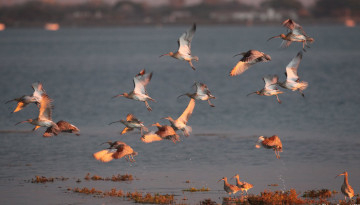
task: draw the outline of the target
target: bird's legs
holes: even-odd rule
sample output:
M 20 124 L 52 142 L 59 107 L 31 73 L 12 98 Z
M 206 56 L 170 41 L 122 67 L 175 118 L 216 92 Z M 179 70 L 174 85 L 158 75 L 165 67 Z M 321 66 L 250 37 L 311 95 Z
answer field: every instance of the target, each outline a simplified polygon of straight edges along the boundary
M 152 110 L 147 101 L 144 101 L 146 106 L 148 110 L 148 111 L 152 111 Z
M 194 66 L 193 65 L 191 60 L 188 61 L 190 65 L 193 70 L 196 70 Z
M 208 103 L 211 107 L 215 107 L 216 106 L 212 104 L 208 98 L 208 101 L 207 99 Z
M 299 93 L 303 96 L 301 97 L 305 97 L 304 93 L 300 90 L 299 89 Z
M 279 104 L 281 104 L 281 100 L 279 98 L 277 94 L 276 97 Z

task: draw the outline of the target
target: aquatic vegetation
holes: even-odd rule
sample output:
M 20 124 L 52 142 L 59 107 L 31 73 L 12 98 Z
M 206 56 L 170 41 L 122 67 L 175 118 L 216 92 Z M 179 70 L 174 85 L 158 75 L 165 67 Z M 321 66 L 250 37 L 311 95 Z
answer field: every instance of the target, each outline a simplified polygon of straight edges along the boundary
M 198 204 L 203 205 L 217 205 L 217 203 L 216 202 L 211 200 L 212 199 L 205 199 L 199 202 L 201 203 Z
M 303 195 L 302 196 L 302 197 L 307 198 L 329 198 L 333 196 L 333 195 L 337 193 L 336 191 L 331 191 L 327 189 L 323 189 L 319 190 L 311 190 L 305 191 Z
M 115 181 L 113 182 L 122 181 L 130 181 L 134 180 L 134 178 L 131 174 L 119 175 L 121 174 L 115 175 L 114 175 L 111 177 L 106 177 L 106 178 L 96 175 L 92 175 L 94 176 L 90 177 L 90 173 L 86 173 L 88 174 L 84 177 L 85 180 L 89 180 L 98 181 L 98 180 L 103 181 Z
M 182 190 L 182 191 L 193 192 L 203 192 L 210 191 L 210 189 L 208 188 L 203 187 L 199 189 L 197 189 L 193 187 L 190 187 L 192 188 Z
M 280 185 L 277 184 L 270 184 L 267 186 L 276 187 Z
M 28 182 L 35 183 L 44 183 L 58 181 L 65 181 L 69 179 L 70 178 L 61 177 L 57 177 L 53 178 L 53 177 L 48 178 L 44 176 L 34 176 L 36 177 L 30 180 L 28 180 Z

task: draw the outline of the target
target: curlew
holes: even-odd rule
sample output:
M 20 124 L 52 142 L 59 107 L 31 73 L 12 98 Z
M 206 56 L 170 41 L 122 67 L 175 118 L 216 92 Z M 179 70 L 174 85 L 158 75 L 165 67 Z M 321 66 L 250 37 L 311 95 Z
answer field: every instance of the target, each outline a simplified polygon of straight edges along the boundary
M 158 122 L 154 124 L 151 126 L 155 126 L 159 129 L 155 132 L 151 132 L 144 135 L 142 133 L 142 138 L 141 140 L 146 143 L 152 142 L 155 141 L 159 141 L 165 139 L 171 140 L 174 144 L 175 143 L 178 141 L 180 141 L 180 137 L 171 126 L 164 125 L 160 125 Z
M 299 52 L 291 61 L 288 65 L 287 65 L 285 74 L 287 78 L 286 81 L 282 82 L 278 82 L 278 85 L 284 88 L 294 91 L 299 91 L 302 96 L 304 97 L 304 95 L 303 90 L 304 90 L 308 87 L 308 83 L 304 81 L 300 81 L 300 79 L 297 73 L 298 68 L 301 60 L 302 58 L 302 52 Z
M 201 100 L 205 101 L 206 100 L 211 107 L 215 107 L 210 101 L 210 99 L 216 99 L 216 97 L 212 95 L 206 84 L 202 83 L 195 82 L 193 86 L 196 86 L 196 92 L 194 93 L 186 93 L 179 96 L 178 97 L 178 98 L 185 95 L 196 100 Z
M 161 55 L 160 57 L 167 55 L 177 59 L 187 61 L 190 65 L 193 70 L 195 70 L 195 68 L 192 63 L 192 60 L 198 61 L 200 59 L 196 56 L 192 56 L 191 53 L 191 42 L 195 33 L 196 29 L 196 24 L 194 23 L 186 32 L 182 34 L 178 40 L 178 51 L 174 52 L 170 52 L 166 54 Z
M 171 117 L 169 116 L 162 119 L 168 119 L 170 123 L 172 128 L 176 131 L 179 130 L 181 130 L 185 136 L 189 136 L 192 129 L 191 127 L 187 125 L 187 123 L 194 109 L 195 105 L 195 99 L 193 98 L 191 98 L 188 105 L 180 117 L 175 120 Z
M 275 152 L 276 158 L 279 159 L 280 159 L 280 155 L 279 152 L 282 152 L 282 143 L 280 139 L 277 135 L 273 135 L 272 137 L 267 137 L 261 136 L 259 137 L 256 145 L 255 146 L 256 148 L 260 148 L 260 145 L 267 149 L 273 149 Z
M 232 194 L 234 194 L 241 190 L 238 186 L 234 185 L 228 183 L 227 178 L 228 177 L 224 177 L 217 182 L 219 182 L 223 180 L 224 182 L 224 189 L 229 195 L 230 196 Z
M 279 99 L 278 94 L 282 94 L 283 92 L 278 89 L 276 85 L 278 84 L 278 77 L 277 75 L 271 76 L 273 75 L 268 75 L 263 78 L 263 80 L 265 84 L 264 88 L 258 91 L 252 92 L 254 93 L 250 93 L 246 96 L 248 96 L 252 94 L 256 94 L 262 96 L 270 96 L 275 95 L 277 99 L 278 103 L 282 104 L 281 103 L 281 100 Z
M 259 62 L 264 62 L 271 61 L 271 57 L 268 55 L 262 52 L 255 50 L 249 50 L 249 51 L 234 55 L 234 57 L 238 55 L 242 55 L 243 56 L 233 69 L 231 70 L 230 75 L 230 76 L 234 76 L 239 75 L 246 71 L 251 66 Z
M 283 26 L 288 28 L 289 32 L 286 34 L 281 34 L 277 36 L 274 36 L 268 39 L 268 41 L 274 38 L 279 38 L 283 39 L 282 45 L 280 46 L 284 48 L 290 46 L 291 43 L 294 42 L 301 42 L 303 45 L 303 50 L 306 51 L 304 46 L 309 47 L 307 44 L 308 42 L 310 43 L 314 42 L 314 39 L 310 37 L 306 34 L 301 26 L 290 19 L 286 19 L 282 24 Z
M 134 84 L 134 90 L 129 93 L 125 93 L 117 95 L 112 98 L 114 98 L 122 96 L 126 98 L 144 102 L 146 106 L 149 111 L 153 111 L 152 110 L 147 101 L 148 100 L 154 101 L 155 103 L 155 100 L 150 97 L 147 93 L 146 90 L 146 86 L 150 81 L 152 77 L 152 73 L 145 73 L 145 69 L 144 69 L 140 71 L 140 73 L 135 76 L 133 80 Z
M 137 155 L 138 153 L 133 150 L 130 146 L 123 142 L 119 141 L 111 142 L 110 140 L 109 142 L 105 142 L 107 143 L 111 146 L 110 147 L 104 150 L 102 150 L 93 154 L 93 157 L 97 160 L 104 162 L 108 162 L 114 159 L 119 159 L 123 157 L 128 161 L 132 162 L 136 162 L 135 161 L 133 157 Z
M 234 178 L 236 179 L 236 186 L 240 188 L 243 193 L 245 191 L 247 195 L 247 191 L 252 188 L 253 188 L 253 185 L 244 181 L 245 182 L 241 182 L 239 178 L 239 176 L 237 173 L 236 175 L 231 178 L 231 179 Z
M 115 123 L 120 122 L 126 126 L 123 130 L 122 129 L 121 135 L 133 130 L 134 129 L 136 128 L 142 130 L 140 129 L 144 129 L 145 131 L 149 130 L 144 126 L 143 122 L 139 121 L 133 114 L 128 114 L 125 121 L 121 119 L 121 120 L 109 123 L 109 125 Z
M 73 133 L 78 136 L 80 135 L 79 133 L 80 131 L 75 125 L 71 124 L 70 123 L 66 121 L 61 120 L 56 123 L 59 128 L 59 132 Z M 49 126 L 43 135 L 43 137 L 53 137 L 51 136 L 56 135 L 59 133 L 52 131 L 54 130 L 50 127 Z
M 6 103 L 12 102 L 15 101 L 17 102 L 17 106 L 14 111 L 11 112 L 13 113 L 18 112 L 28 105 L 28 104 L 33 103 L 37 104 L 39 107 L 39 102 L 40 104 L 42 94 L 46 92 L 45 91 L 43 88 L 42 83 L 38 82 L 36 82 L 32 84 L 32 87 L 34 91 L 32 95 L 31 96 L 25 95 L 21 96 L 20 98 L 16 98 L 8 101 Z
M 345 197 L 345 202 L 348 196 L 350 199 L 351 201 L 351 199 L 354 195 L 354 191 L 352 187 L 350 185 L 348 181 L 348 175 L 347 171 L 346 171 L 341 174 L 337 175 L 336 177 L 343 175 L 344 175 L 344 181 L 341 187 L 341 192 L 343 193 Z

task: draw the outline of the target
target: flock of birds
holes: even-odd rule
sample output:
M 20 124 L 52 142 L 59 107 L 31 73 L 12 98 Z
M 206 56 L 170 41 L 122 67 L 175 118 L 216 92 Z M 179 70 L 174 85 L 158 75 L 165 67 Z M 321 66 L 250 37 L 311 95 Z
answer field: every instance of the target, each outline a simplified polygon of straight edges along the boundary
M 200 100 L 207 101 L 211 107 L 215 107 L 210 100 L 217 98 L 211 94 L 206 84 L 195 82 L 196 91 L 193 93 L 186 93 L 180 96 L 188 96 L 190 100 L 186 108 L 180 116 L 175 120 L 170 116 L 162 118 L 169 121 L 170 125 L 162 125 L 157 122 L 151 125 L 157 127 L 157 131 L 151 131 L 139 120 L 132 114 L 128 114 L 125 120 L 121 120 L 110 123 L 111 124 L 119 122 L 126 127 L 121 131 L 121 135 L 138 128 L 141 133 L 141 140 L 145 143 L 149 143 L 166 139 L 176 143 L 180 141 L 180 137 L 176 132 L 180 130 L 185 137 L 189 136 L 192 130 L 187 123 L 195 107 L 195 100 Z M 34 91 L 32 95 L 27 95 L 11 100 L 5 103 L 16 101 L 17 105 L 13 113 L 18 112 L 31 103 L 35 103 L 39 109 L 39 114 L 37 118 L 23 121 L 15 124 L 27 122 L 35 126 L 34 131 L 40 127 L 46 127 L 47 129 L 42 137 L 49 137 L 64 132 L 72 133 L 79 135 L 80 130 L 75 126 L 65 121 L 61 120 L 56 123 L 52 120 L 52 99 L 48 96 L 43 87 L 42 83 L 36 82 L 31 85 Z M 294 91 L 297 91 L 304 97 L 303 91 L 308 87 L 308 83 L 304 81 L 300 81 L 297 71 L 303 55 L 301 50 L 290 62 L 286 68 L 286 80 L 280 83 L 278 75 L 269 75 L 262 78 L 266 86 L 260 90 L 247 95 L 253 94 L 269 96 L 275 95 L 279 103 L 282 103 L 277 94 L 283 94 L 277 86 Z M 121 141 L 117 141 L 113 142 L 109 141 L 101 144 L 108 144 L 109 147 L 93 154 L 94 159 L 104 162 L 108 162 L 114 159 L 124 158 L 131 162 L 135 161 L 134 157 L 138 154 L 128 145 Z M 152 73 L 147 73 L 143 68 L 133 79 L 134 89 L 128 93 L 119 94 L 112 98 L 123 97 L 130 99 L 144 102 L 147 109 L 152 111 L 148 101 L 157 102 L 147 94 L 146 88 L 147 84 L 151 81 Z M 301 26 L 289 18 L 282 23 L 287 29 L 288 33 L 272 37 L 268 39 L 279 38 L 284 39 L 280 47 L 287 47 L 293 42 L 301 42 L 303 52 L 310 42 L 311 43 L 315 40 L 308 36 L 304 31 Z M 194 24 L 186 32 L 182 34 L 178 40 L 178 50 L 160 56 L 170 56 L 177 59 L 187 61 L 193 70 L 196 70 L 191 61 L 198 61 L 199 57 L 191 55 L 191 42 L 196 30 L 196 24 Z M 230 72 L 230 76 L 235 76 L 240 75 L 256 63 L 271 61 L 271 57 L 265 53 L 255 50 L 251 50 L 238 54 L 243 56 Z M 282 144 L 280 138 L 276 135 L 269 137 L 260 136 L 255 146 L 257 148 L 262 147 L 275 150 L 276 158 L 280 158 L 279 152 L 282 152 Z M 240 181 L 238 174 L 231 178 L 236 178 L 236 185 L 229 184 L 226 176 L 218 181 L 224 181 L 224 190 L 229 194 L 234 194 L 239 191 L 246 192 L 254 186 L 249 183 Z M 337 176 L 344 175 L 344 182 L 341 188 L 343 194 L 351 199 L 354 195 L 354 191 L 348 182 L 348 173 L 345 172 Z

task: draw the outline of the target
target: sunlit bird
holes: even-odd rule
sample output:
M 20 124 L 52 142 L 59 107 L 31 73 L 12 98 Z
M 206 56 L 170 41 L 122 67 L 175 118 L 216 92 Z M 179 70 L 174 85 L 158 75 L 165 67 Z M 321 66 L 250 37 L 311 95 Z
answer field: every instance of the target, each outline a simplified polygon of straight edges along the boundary
M 14 101 L 18 102 L 17 103 L 17 106 L 13 112 L 12 113 L 18 112 L 28 105 L 28 104 L 33 103 L 37 104 L 39 107 L 39 103 L 41 99 L 41 95 L 46 92 L 45 91 L 43 88 L 42 83 L 38 82 L 36 82 L 32 84 L 32 87 L 34 91 L 32 95 L 31 96 L 25 95 L 21 96 L 23 97 L 13 99 L 6 102 L 7 103 Z
M 236 175 L 231 178 L 235 178 L 236 180 L 236 186 L 240 188 L 243 193 L 245 191 L 247 195 L 247 191 L 252 188 L 253 188 L 253 185 L 249 183 L 244 181 L 245 182 L 241 182 L 239 178 L 239 176 L 237 173 Z
M 80 135 L 79 132 L 81 131 L 75 125 L 71 124 L 70 123 L 66 121 L 61 120 L 56 123 L 59 128 L 59 132 L 73 133 L 78 136 Z M 48 127 L 44 134 L 43 133 L 43 137 L 52 137 L 53 135 L 57 135 L 58 133 L 53 131 L 52 127 Z
M 262 146 L 267 149 L 273 149 L 275 152 L 276 158 L 280 159 L 280 155 L 279 152 L 282 152 L 282 143 L 280 139 L 277 135 L 273 135 L 272 137 L 267 137 L 261 136 L 259 137 L 256 145 L 255 146 L 256 148 L 260 148 L 262 144 Z
M 148 131 L 148 129 L 144 126 L 143 122 L 139 121 L 133 114 L 128 114 L 125 121 L 121 119 L 121 120 L 109 123 L 109 125 L 115 123 L 120 122 L 126 126 L 123 130 L 122 129 L 121 135 L 133 130 L 136 128 L 140 130 L 143 129 L 146 131 Z
M 227 178 L 228 177 L 224 177 L 217 182 L 219 182 L 223 180 L 224 182 L 224 189 L 229 195 L 230 196 L 232 194 L 234 194 L 241 190 L 238 186 L 234 185 L 228 183 Z
M 188 62 L 193 70 L 195 70 L 195 68 L 192 63 L 192 60 L 198 61 L 200 59 L 196 56 L 192 56 L 191 53 L 191 42 L 195 33 L 196 29 L 196 24 L 194 23 L 191 28 L 189 28 L 186 32 L 182 34 L 178 40 L 178 51 L 174 52 L 170 52 L 166 54 L 161 55 L 160 57 L 167 55 L 180 60 L 184 60 Z
M 128 161 L 132 162 L 136 162 L 135 161 L 133 157 L 137 155 L 138 153 L 133 150 L 130 146 L 123 142 L 119 141 L 111 142 L 110 140 L 109 142 L 105 142 L 107 143 L 111 146 L 110 147 L 104 150 L 102 150 L 93 154 L 93 157 L 97 160 L 104 162 L 108 162 L 114 159 L 119 159 L 123 157 Z
M 49 127 L 51 128 L 53 133 L 56 134 L 57 134 L 61 131 L 60 130 L 57 124 L 52 121 L 52 103 L 51 105 L 52 100 L 47 94 L 43 93 L 41 97 L 40 104 L 40 106 L 38 118 L 34 119 L 30 119 L 20 122 L 15 125 L 17 125 L 21 123 L 27 122 L 36 126 L 35 127 L 33 130 L 34 131 L 40 127 Z
M 297 91 L 297 89 L 304 98 L 304 95 L 303 90 L 304 90 L 308 87 L 308 83 L 304 81 L 300 81 L 300 79 L 297 73 L 298 68 L 301 60 L 302 58 L 302 52 L 299 52 L 296 57 L 293 58 L 286 68 L 286 72 L 285 74 L 287 78 L 285 82 L 278 82 L 278 85 L 282 87 L 293 91 Z
M 145 69 L 144 69 L 140 71 L 140 73 L 135 76 L 133 80 L 134 84 L 134 90 L 129 93 L 125 93 L 117 95 L 112 98 L 114 98 L 122 96 L 126 98 L 144 102 L 146 106 L 149 111 L 153 111 L 152 110 L 147 101 L 148 100 L 154 101 L 155 103 L 155 100 L 150 97 L 147 93 L 146 90 L 146 86 L 150 81 L 152 77 L 152 73 L 145 73 Z
M 178 96 L 178 98 L 185 95 L 196 100 L 201 100 L 205 101 L 206 100 L 211 107 L 215 107 L 210 101 L 210 99 L 216 99 L 216 97 L 212 95 L 206 84 L 202 83 L 195 82 L 193 86 L 196 86 L 196 92 L 194 93 L 186 93 L 182 95 Z
M 306 51 L 304 46 L 309 47 L 307 44 L 308 42 L 310 43 L 314 42 L 314 39 L 310 37 L 306 34 L 301 26 L 290 19 L 286 19 L 282 24 L 284 24 L 282 25 L 288 28 L 289 32 L 286 34 L 281 34 L 277 36 L 274 36 L 268 39 L 268 41 L 274 38 L 279 38 L 283 39 L 282 45 L 280 46 L 284 48 L 290 46 L 291 43 L 294 42 L 302 42 L 303 46 L 303 50 Z
M 148 143 L 156 141 L 160 141 L 166 139 L 170 140 L 174 143 L 180 141 L 180 137 L 171 126 L 165 125 L 160 125 L 158 122 L 154 124 L 151 126 L 155 126 L 159 129 L 155 132 L 151 132 L 144 134 L 142 134 L 141 140 L 146 143 Z
M 346 197 L 349 197 L 350 199 L 351 201 L 351 199 L 354 195 L 354 191 L 352 187 L 350 185 L 348 181 L 348 174 L 346 171 L 341 174 L 337 175 L 336 177 L 343 175 L 344 175 L 344 181 L 341 187 L 341 191 L 345 196 L 345 200 L 346 202 Z
M 187 123 L 194 109 L 195 105 L 195 99 L 193 98 L 191 98 L 188 105 L 180 117 L 175 120 L 171 117 L 170 116 L 163 118 L 169 120 L 170 123 L 172 128 L 176 131 L 179 130 L 181 130 L 185 136 L 189 136 L 192 129 L 191 127 L 187 125 Z
M 268 55 L 262 52 L 255 50 L 249 50 L 249 51 L 234 55 L 234 57 L 238 55 L 242 55 L 243 56 L 233 69 L 231 70 L 230 75 L 230 76 L 234 76 L 239 75 L 246 71 L 251 66 L 259 62 L 264 62 L 271 61 L 271 57 Z
M 265 87 L 262 89 L 258 91 L 252 92 L 254 93 L 250 93 L 246 96 L 248 96 L 252 94 L 256 94 L 262 96 L 270 96 L 275 95 L 277 99 L 278 102 L 281 103 L 280 98 L 279 100 L 278 94 L 282 94 L 283 92 L 278 89 L 276 85 L 277 85 L 278 81 L 278 77 L 277 75 L 271 76 L 273 75 L 268 75 L 263 78 L 264 84 L 265 82 Z

